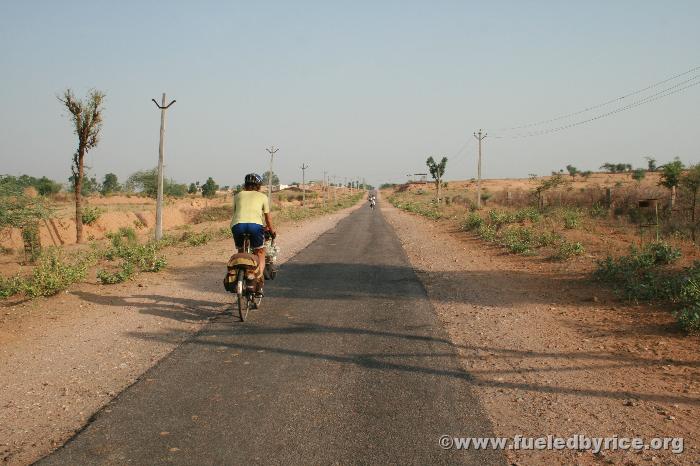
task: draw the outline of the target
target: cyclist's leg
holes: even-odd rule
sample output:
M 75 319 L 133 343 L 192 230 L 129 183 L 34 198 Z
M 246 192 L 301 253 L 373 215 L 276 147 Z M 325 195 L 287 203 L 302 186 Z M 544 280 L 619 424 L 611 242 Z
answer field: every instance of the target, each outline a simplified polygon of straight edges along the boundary
M 244 235 L 247 233 L 246 229 L 245 224 L 239 224 L 241 223 L 235 225 L 231 228 L 235 246 L 238 252 L 243 252 L 244 239 Z
M 250 236 L 251 246 L 254 252 L 258 258 L 258 276 L 262 276 L 265 265 L 264 229 L 262 225 L 254 224 L 249 224 L 249 230 Z

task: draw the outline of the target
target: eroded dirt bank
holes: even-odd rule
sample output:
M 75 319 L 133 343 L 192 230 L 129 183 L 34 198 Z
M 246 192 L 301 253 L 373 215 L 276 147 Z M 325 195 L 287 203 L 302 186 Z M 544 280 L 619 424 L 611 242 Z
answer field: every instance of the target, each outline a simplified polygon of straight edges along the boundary
M 700 438 L 700 370 L 699 339 L 678 333 L 673 327 L 673 316 L 649 306 L 632 306 L 618 301 L 607 291 L 586 280 L 584 275 L 553 270 L 551 263 L 507 255 L 449 226 L 398 210 L 383 202 L 382 211 L 394 227 L 436 310 L 461 354 L 463 366 L 477 379 L 477 391 L 494 424 L 497 435 L 507 437 L 518 435 L 540 437 L 550 434 L 564 437 L 579 434 L 595 437 L 619 436 L 651 438 L 658 437 L 684 437 L 684 454 L 676 455 L 669 451 L 615 452 L 608 451 L 598 455 L 579 451 L 507 452 L 511 461 L 518 464 L 699 464 L 700 454 L 697 443 Z M 470 433 L 454 433 L 456 437 Z
M 107 286 L 83 283 L 55 297 L 25 302 L 17 306 L 0 306 L 0 461 L 9 464 L 26 464 L 36 460 L 63 443 L 99 409 L 216 314 L 230 309 L 230 296 L 224 292 L 221 282 L 233 240 L 224 240 L 193 248 L 178 248 L 168 254 L 168 269 L 162 273 L 138 275 L 133 282 Z M 300 222 L 282 224 L 279 228 L 280 262 L 284 262 L 363 203 L 341 212 Z M 155 333 L 166 326 L 172 333 L 168 339 L 158 340 L 140 338 L 139 334 Z

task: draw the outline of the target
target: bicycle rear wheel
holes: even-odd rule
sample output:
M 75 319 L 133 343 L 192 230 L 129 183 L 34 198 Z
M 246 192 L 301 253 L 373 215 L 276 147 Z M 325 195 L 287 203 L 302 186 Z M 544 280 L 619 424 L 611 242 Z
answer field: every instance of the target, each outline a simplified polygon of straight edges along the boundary
M 239 270 L 237 278 L 237 303 L 241 322 L 245 322 L 248 314 L 249 308 L 249 299 L 244 290 L 245 286 L 245 273 L 243 270 Z

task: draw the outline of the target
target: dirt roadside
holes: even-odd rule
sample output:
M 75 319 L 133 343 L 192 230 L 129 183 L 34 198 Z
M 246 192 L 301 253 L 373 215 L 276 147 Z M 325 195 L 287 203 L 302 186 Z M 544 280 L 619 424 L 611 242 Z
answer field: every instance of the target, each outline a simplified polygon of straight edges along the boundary
M 181 342 L 217 314 L 230 309 L 230 297 L 224 291 L 221 283 L 225 270 L 225 262 L 232 250 L 232 240 L 224 240 L 193 248 L 178 248 L 168 254 L 168 268 L 163 273 L 138 275 L 135 280 L 124 284 L 106 286 L 84 283 L 54 297 L 29 301 L 14 306 L 0 305 L 0 452 L 0 463 L 16 465 L 31 463 L 62 444 L 98 410 L 148 369 L 173 350 L 177 343 L 166 343 L 139 338 L 138 334 L 158 331 L 167 326 L 176 342 Z M 299 222 L 279 224 L 280 263 L 286 261 L 363 203 L 340 212 Z
M 383 202 L 380 207 L 397 233 L 437 312 L 462 358 L 463 367 L 474 376 L 475 389 L 492 419 L 497 436 L 510 437 L 518 435 L 537 437 L 552 435 L 564 437 L 580 434 L 592 437 L 641 437 L 647 440 L 659 437 L 683 437 L 685 453 L 677 454 L 667 451 L 620 452 L 606 451 L 598 455 L 576 451 L 506 451 L 512 464 L 700 464 L 700 366 L 699 339 L 674 332 L 672 315 L 647 306 L 634 306 L 623 303 L 582 275 L 553 267 L 551 263 L 506 255 L 444 222 L 436 222 L 401 211 Z M 450 434 L 469 437 L 467 432 Z

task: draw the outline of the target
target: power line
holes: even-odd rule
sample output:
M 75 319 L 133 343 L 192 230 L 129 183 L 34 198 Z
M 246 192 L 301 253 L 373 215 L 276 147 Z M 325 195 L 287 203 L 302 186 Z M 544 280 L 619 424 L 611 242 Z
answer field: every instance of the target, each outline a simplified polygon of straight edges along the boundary
M 625 99 L 652 89 L 681 77 L 700 70 L 700 66 L 691 69 L 650 85 L 644 88 L 637 90 L 616 98 L 573 112 L 558 116 L 553 118 L 512 127 L 500 128 L 495 131 L 508 131 L 528 128 L 554 122 L 594 110 L 608 105 L 614 103 L 619 102 Z
M 700 74 L 694 77 L 663 90 L 627 105 L 605 113 L 590 118 L 565 125 L 544 130 L 510 136 L 491 136 L 494 138 L 501 139 L 508 138 L 515 139 L 545 135 L 568 129 L 588 123 L 617 114 L 618 113 L 632 109 L 645 104 L 650 103 L 675 94 L 695 86 L 700 85 L 700 81 L 688 84 L 700 78 Z

